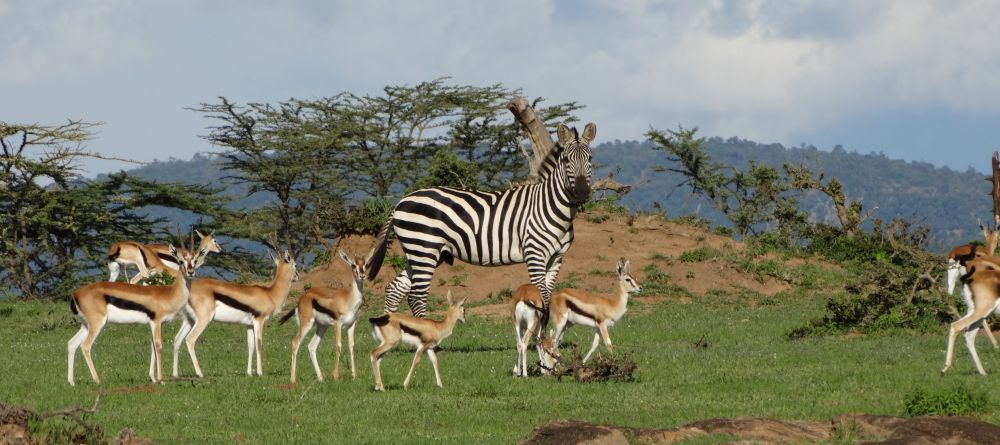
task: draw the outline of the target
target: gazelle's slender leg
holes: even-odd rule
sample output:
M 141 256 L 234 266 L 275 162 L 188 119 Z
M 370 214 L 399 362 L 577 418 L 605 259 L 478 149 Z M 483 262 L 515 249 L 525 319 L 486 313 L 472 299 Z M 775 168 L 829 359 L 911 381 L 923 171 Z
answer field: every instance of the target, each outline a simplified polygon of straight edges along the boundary
M 254 328 L 253 324 L 247 326 L 246 330 L 247 338 L 248 357 L 246 373 L 249 377 L 253 375 L 252 370 L 253 357 L 255 349 L 254 342 L 255 344 Z
M 613 353 L 613 347 L 611 339 L 608 331 L 607 322 L 603 322 L 598 324 L 599 331 L 604 341 L 606 347 L 609 353 Z
M 417 349 L 412 362 L 411 367 L 404 381 L 404 389 L 408 388 L 409 383 L 413 374 L 415 370 L 415 367 L 420 360 L 420 357 L 427 348 L 421 344 Z
M 192 329 L 194 324 L 189 318 L 188 314 L 182 313 L 183 316 L 181 325 L 174 339 L 173 348 L 172 376 L 176 378 L 179 376 L 179 353 L 182 344 Z M 181 311 L 186 312 L 186 309 Z
M 975 325 L 993 311 L 994 307 L 975 307 L 973 313 L 966 316 L 951 324 L 949 331 L 945 365 L 941 372 L 944 373 L 950 368 L 953 362 L 954 342 L 958 332 L 965 331 L 971 326 Z M 981 364 L 979 363 L 978 356 L 975 352 L 974 340 L 971 344 L 970 351 L 977 366 L 977 371 L 981 369 Z M 967 339 L 967 347 L 969 344 Z
M 317 324 L 317 329 L 308 346 L 311 361 L 318 380 L 323 382 L 323 375 L 317 359 L 317 351 L 322 338 L 328 327 L 328 325 L 321 324 Z
M 200 318 L 194 318 L 194 325 L 186 335 L 185 338 L 185 342 L 197 376 L 202 379 L 203 373 L 200 367 L 200 363 L 196 355 L 195 347 L 196 343 L 214 316 L 214 313 L 210 313 Z
M 342 345 L 342 321 L 338 318 L 335 322 L 335 359 L 332 372 L 333 379 L 338 382 L 340 375 L 339 371 Z
M 384 387 L 381 376 L 380 367 L 380 363 L 384 355 L 398 343 L 399 339 L 388 339 L 382 338 L 382 343 L 372 350 L 370 355 L 375 381 L 375 391 L 384 391 Z
M 88 331 L 86 338 L 82 341 L 81 348 L 90 372 L 95 383 L 100 384 L 100 379 L 94 366 L 91 354 L 92 345 L 103 328 L 107 320 L 106 316 L 102 318 L 96 318 L 92 320 L 88 320 L 88 324 L 92 327 Z
M 350 356 L 350 360 L 352 380 L 357 378 L 356 372 L 354 352 L 355 340 L 354 334 L 355 332 L 355 328 L 357 324 L 356 318 L 354 322 L 349 326 L 347 330 L 348 336 L 348 344 Z
M 109 277 L 108 282 L 115 282 L 119 274 L 121 267 L 116 261 L 113 261 L 106 264 L 109 270 Z M 128 278 L 127 275 L 126 273 L 126 278 Z
M 987 375 L 983 367 L 975 347 L 975 343 L 976 335 L 982 322 L 978 322 L 973 324 L 966 328 L 965 335 L 966 346 L 975 365 L 977 372 L 981 375 Z
M 522 361 L 522 343 L 523 343 L 521 331 L 520 321 L 515 313 L 513 324 L 515 333 L 517 357 L 512 372 L 515 377 L 521 376 Z
M 314 319 L 311 318 L 304 323 L 299 318 L 299 324 L 296 336 L 292 339 L 292 355 L 290 379 L 291 383 L 296 383 L 297 373 L 297 357 L 302 340 L 314 323 Z M 322 378 L 318 379 L 322 381 Z
M 68 372 L 67 376 L 70 386 L 75 385 L 74 379 L 75 369 L 75 358 L 76 352 L 80 345 L 87 336 L 88 334 L 88 328 L 86 324 L 83 324 L 76 334 L 68 341 Z
M 256 349 L 256 355 L 257 375 L 262 377 L 262 337 L 263 319 L 254 319 L 254 323 L 253 327 L 255 338 L 254 337 L 255 342 L 254 342 Z
M 150 357 L 149 374 L 150 380 L 154 383 L 156 383 L 155 368 L 155 359 L 156 361 L 155 352 L 156 354 L 155 342 L 151 336 L 150 347 Z
M 997 341 L 994 335 L 989 326 L 987 319 L 982 320 L 982 327 L 987 335 L 994 349 L 1000 349 L 1000 346 Z
M 426 351 L 429 358 L 433 366 L 437 387 L 443 387 L 442 382 L 440 376 L 437 358 L 433 348 L 428 348 Z
M 163 383 L 162 344 L 162 324 L 160 320 L 155 320 L 151 322 L 156 368 L 156 373 L 154 382 Z
M 592 343 L 591 347 L 586 355 L 583 360 L 583 362 L 587 362 L 593 353 L 597 348 L 599 344 L 601 336 L 598 330 L 594 334 Z

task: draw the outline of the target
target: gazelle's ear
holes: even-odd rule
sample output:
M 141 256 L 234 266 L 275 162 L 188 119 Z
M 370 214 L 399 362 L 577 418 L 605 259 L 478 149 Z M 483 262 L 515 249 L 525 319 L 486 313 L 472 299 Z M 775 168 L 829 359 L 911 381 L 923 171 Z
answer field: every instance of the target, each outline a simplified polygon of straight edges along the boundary
M 201 233 L 201 232 L 196 229 L 194 231 L 199 237 L 199 239 L 202 239 L 206 237 L 206 236 Z
M 289 251 L 286 249 L 283 254 L 283 259 L 285 263 L 291 263 L 293 262 L 293 258 Z
M 616 267 L 616 273 L 619 277 L 623 275 L 623 262 L 621 259 L 617 262 Z
M 584 144 L 589 144 L 595 138 L 596 134 L 596 125 L 591 122 L 586 125 L 584 129 L 583 134 L 580 138 L 580 142 Z
M 630 274 L 630 261 L 628 260 L 627 259 L 624 263 L 623 270 L 623 274 L 627 275 Z
M 279 262 L 278 258 L 274 253 L 269 250 L 268 253 L 269 258 L 270 258 L 275 265 L 277 265 Z
M 450 290 L 448 290 L 446 295 L 446 299 L 449 306 L 451 306 L 453 302 L 452 298 L 452 294 Z
M 462 299 L 457 302 L 456 306 L 463 306 L 467 298 L 468 297 L 463 297 Z
M 574 130 L 572 130 L 564 124 L 559 124 L 557 128 L 557 132 L 558 144 L 564 147 L 566 147 L 573 143 L 576 139 L 574 134 Z
M 342 250 L 339 250 L 339 257 L 350 266 L 354 266 L 352 265 L 354 264 L 344 250 L 340 249 Z

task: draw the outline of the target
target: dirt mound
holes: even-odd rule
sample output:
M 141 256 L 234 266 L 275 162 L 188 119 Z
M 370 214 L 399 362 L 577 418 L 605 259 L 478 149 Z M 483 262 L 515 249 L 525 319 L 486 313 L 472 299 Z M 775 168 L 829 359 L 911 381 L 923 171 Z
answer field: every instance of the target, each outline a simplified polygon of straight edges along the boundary
M 794 421 L 765 418 L 708 419 L 669 429 L 633 429 L 571 421 L 557 421 L 535 429 L 529 437 L 520 443 L 526 445 L 593 444 L 629 444 L 629 437 L 634 442 L 646 444 L 672 444 L 704 436 L 735 436 L 740 441 L 763 444 L 812 443 L 834 440 L 845 443 L 889 444 L 1000 444 L 1000 427 L 968 417 L 940 417 L 934 416 L 910 418 L 856 414 L 835 417 L 832 421 Z
M 659 270 L 669 275 L 674 283 L 695 294 L 702 295 L 711 290 L 735 291 L 748 290 L 764 295 L 771 295 L 789 288 L 787 284 L 770 278 L 760 281 L 751 275 L 714 261 L 665 261 L 666 258 L 677 258 L 683 253 L 704 247 L 712 249 L 743 249 L 741 243 L 694 226 L 673 223 L 654 216 L 642 216 L 634 218 L 614 217 L 600 223 L 591 222 L 579 215 L 575 221 L 575 240 L 562 264 L 559 279 L 577 288 L 595 292 L 612 292 L 615 284 L 614 270 L 617 259 L 623 257 L 631 260 L 633 273 L 642 281 L 645 266 L 655 261 Z M 527 267 L 523 264 L 494 267 L 478 267 L 456 260 L 454 265 L 442 264 L 435 274 L 430 293 L 443 296 L 449 288 L 458 296 L 468 297 L 470 302 L 478 302 L 485 299 L 493 303 L 478 304 L 470 313 L 508 315 L 507 301 L 501 295 L 528 281 Z M 315 268 L 302 276 L 300 285 L 343 287 L 349 285 L 350 271 L 339 258 L 334 258 L 330 264 Z M 373 246 L 373 237 L 351 237 L 343 240 L 339 246 L 352 255 L 366 255 Z M 376 294 L 383 295 L 385 287 L 397 274 L 387 261 L 374 284 L 367 284 Z M 398 243 L 394 241 L 389 255 L 401 253 Z
M 30 410 L 0 401 L 0 445 L 27 445 L 52 441 L 59 443 L 68 442 L 68 443 L 89 442 L 95 439 L 115 445 L 154 445 L 151 440 L 137 436 L 129 427 L 120 431 L 116 437 L 110 440 L 104 439 L 100 428 L 81 418 L 78 414 L 84 412 L 94 412 L 97 407 L 97 401 L 92 409 L 75 408 L 67 410 L 38 414 Z M 65 436 L 33 438 L 28 428 L 31 421 L 42 422 L 51 418 L 64 418 L 77 424 L 77 429 L 66 429 L 62 432 Z

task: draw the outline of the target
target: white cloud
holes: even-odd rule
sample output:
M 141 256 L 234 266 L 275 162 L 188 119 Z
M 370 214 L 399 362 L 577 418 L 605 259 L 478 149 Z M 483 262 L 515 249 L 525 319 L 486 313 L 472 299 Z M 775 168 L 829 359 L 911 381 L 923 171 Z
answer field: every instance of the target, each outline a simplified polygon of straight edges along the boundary
M 5 5 L 0 11 L 0 22 L 5 23 L 0 29 L 0 41 L 6 42 L 0 48 L 0 83 L 27 86 L 49 83 L 74 83 L 86 80 L 91 76 L 125 63 L 133 63 L 142 58 L 143 48 L 136 29 L 131 24 L 130 15 L 136 11 L 132 2 L 123 0 L 64 2 L 56 0 L 23 2 Z

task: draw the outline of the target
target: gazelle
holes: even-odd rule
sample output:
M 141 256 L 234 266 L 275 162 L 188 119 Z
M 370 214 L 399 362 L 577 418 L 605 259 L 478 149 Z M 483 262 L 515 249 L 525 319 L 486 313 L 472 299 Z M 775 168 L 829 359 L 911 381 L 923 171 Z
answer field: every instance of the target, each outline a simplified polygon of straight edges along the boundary
M 976 367 L 978 374 L 986 375 L 975 348 L 975 336 L 987 316 L 996 311 L 1000 305 L 1000 270 L 984 267 L 983 265 L 969 264 L 969 272 L 961 278 L 971 295 L 973 310 L 963 317 L 950 325 L 946 355 L 945 365 L 941 372 L 945 372 L 951 367 L 953 360 L 953 348 L 956 335 L 961 331 L 965 332 L 966 345 Z
M 449 290 L 447 294 L 447 299 L 449 306 L 443 321 L 436 321 L 401 313 L 391 313 L 370 319 L 373 337 L 380 343 L 371 351 L 371 360 L 375 381 L 375 391 L 385 391 L 381 376 L 380 363 L 384 355 L 401 341 L 417 348 L 409 371 L 403 383 L 404 389 L 408 387 L 411 378 L 422 353 L 426 352 L 434 368 L 436 383 L 438 387 L 442 387 L 436 354 L 433 349 L 452 333 L 456 322 L 465 320 L 464 298 L 455 303 Z
M 161 326 L 163 322 L 171 320 L 186 304 L 189 297 L 191 282 L 188 278 L 194 275 L 196 267 L 192 260 L 185 261 L 180 258 L 172 245 L 169 250 L 173 260 L 180 264 L 180 271 L 176 274 L 174 284 L 167 286 L 145 286 L 133 284 L 112 282 L 98 282 L 78 288 L 73 293 L 70 303 L 70 309 L 83 326 L 68 342 L 68 383 L 74 385 L 74 369 L 76 349 L 81 348 L 94 382 L 99 384 L 100 380 L 91 358 L 91 347 L 107 323 L 125 324 L 134 323 L 147 323 L 150 327 L 152 334 L 149 376 L 153 382 L 162 382 L 162 351 Z
M 575 289 L 567 288 L 559 290 L 553 294 L 550 317 L 553 321 L 553 329 L 552 334 L 553 344 L 558 347 L 565 329 L 569 323 L 590 326 L 596 329 L 591 348 L 583 359 L 585 363 L 598 346 L 599 341 L 602 337 L 606 347 L 610 353 L 613 347 L 608 332 L 608 328 L 620 319 L 626 313 L 629 294 L 641 292 L 641 288 L 630 272 L 630 262 L 623 259 L 617 263 L 616 270 L 618 278 L 618 291 L 610 298 Z
M 536 337 L 536 350 L 538 354 L 540 367 L 543 374 L 550 374 L 554 369 L 557 359 L 550 337 L 540 335 L 543 328 L 540 323 L 544 309 L 541 293 L 535 285 L 530 283 L 522 285 L 516 290 L 512 300 L 512 314 L 518 354 L 513 370 L 513 375 L 527 377 L 528 373 L 527 364 L 527 349 L 531 338 Z
M 985 249 L 978 249 L 975 243 L 965 244 L 954 248 L 948 253 L 947 268 L 947 287 L 949 295 L 953 293 L 958 277 L 966 274 L 966 269 L 963 263 L 977 257 L 994 255 L 1000 238 L 1000 231 L 988 229 L 980 223 L 980 228 L 984 237 L 985 243 Z
M 214 279 L 198 279 L 192 284 L 189 302 L 185 310 L 182 326 L 175 337 L 173 375 L 178 376 L 178 360 L 180 344 L 182 340 L 186 343 L 197 377 L 204 377 L 195 350 L 196 341 L 211 321 L 246 325 L 247 332 L 248 360 L 246 374 L 252 376 L 252 363 L 256 352 L 256 375 L 262 375 L 262 329 L 266 320 L 279 312 L 289 293 L 291 282 L 298 279 L 295 261 L 287 250 L 279 258 L 271 256 L 277 269 L 270 285 L 240 285 Z
M 986 269 L 995 270 L 1000 270 L 1000 257 L 988 255 L 979 249 L 977 244 L 970 244 L 957 247 L 949 253 L 948 278 L 948 293 L 952 292 L 959 275 L 965 276 L 968 268 L 974 265 L 978 265 L 980 270 Z M 969 287 L 963 283 L 960 293 L 963 298 L 966 308 L 965 317 L 973 313 L 975 306 Z M 995 350 L 1000 348 L 997 341 L 989 326 L 988 321 L 984 319 L 981 325 Z M 985 234 L 994 232 L 988 232 L 983 228 Z
M 343 326 L 347 327 L 351 374 L 352 378 L 356 378 L 356 372 L 354 356 L 354 332 L 362 301 L 362 290 L 365 277 L 365 259 L 357 256 L 352 260 L 342 249 L 338 255 L 351 269 L 353 279 L 350 288 L 312 287 L 306 291 L 299 301 L 297 307 L 282 317 L 280 323 L 284 323 L 294 315 L 297 315 L 298 332 L 292 341 L 291 382 L 296 383 L 297 365 L 297 356 L 301 341 L 315 323 L 318 329 L 307 347 L 318 380 L 323 381 L 323 376 L 318 363 L 316 354 L 321 340 L 328 327 L 333 326 L 335 330 L 336 350 L 334 365 L 332 373 L 334 380 L 339 380 L 339 374 L 341 350 L 341 334 Z
M 109 249 L 107 256 L 108 257 L 109 281 L 113 282 L 117 280 L 119 273 L 124 270 L 126 279 L 133 284 L 156 271 L 169 269 L 178 270 L 178 265 L 168 253 L 169 245 L 160 243 L 144 244 L 133 241 L 127 240 L 114 243 Z M 218 253 L 223 251 L 214 236 L 214 231 L 207 235 L 195 230 L 200 239 L 199 246 L 194 252 L 182 247 L 177 249 L 179 256 L 187 258 L 194 258 L 198 268 L 203 264 L 208 253 Z M 138 270 L 138 274 L 129 280 L 126 267 L 133 264 Z

